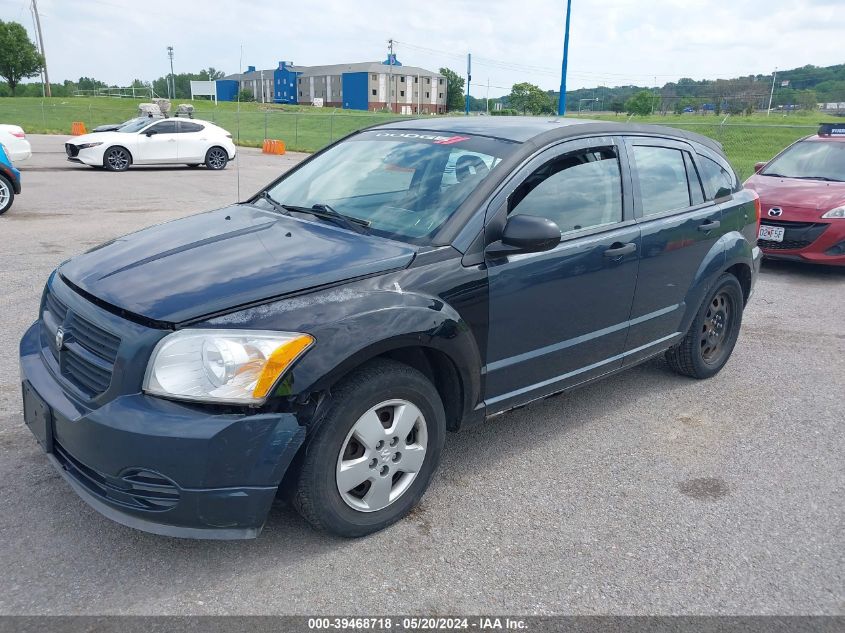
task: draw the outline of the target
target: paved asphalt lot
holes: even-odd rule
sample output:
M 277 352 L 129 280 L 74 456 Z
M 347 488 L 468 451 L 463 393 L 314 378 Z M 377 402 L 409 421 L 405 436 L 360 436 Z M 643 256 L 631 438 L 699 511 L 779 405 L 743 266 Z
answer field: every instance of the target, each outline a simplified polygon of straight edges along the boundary
M 236 200 L 236 164 L 221 173 L 183 168 L 139 168 L 119 175 L 66 163 L 60 137 L 31 137 L 36 154 L 23 168 L 24 191 L 0 224 L 0 613 L 377 614 L 537 613 L 841 614 L 845 611 L 843 422 L 845 406 L 845 271 L 776 263 L 765 265 L 734 356 L 720 376 L 703 383 L 676 376 L 659 360 L 605 381 L 497 418 L 481 428 L 449 437 L 441 468 L 421 506 L 402 523 L 364 540 L 343 540 L 314 533 L 292 509 L 277 506 L 259 540 L 241 542 L 205 542 L 168 539 L 131 530 L 104 519 L 79 500 L 53 470 L 22 421 L 17 360 L 17 341 L 36 315 L 42 284 L 58 262 L 117 235 Z M 268 156 L 242 149 L 239 158 L 242 199 L 302 156 Z

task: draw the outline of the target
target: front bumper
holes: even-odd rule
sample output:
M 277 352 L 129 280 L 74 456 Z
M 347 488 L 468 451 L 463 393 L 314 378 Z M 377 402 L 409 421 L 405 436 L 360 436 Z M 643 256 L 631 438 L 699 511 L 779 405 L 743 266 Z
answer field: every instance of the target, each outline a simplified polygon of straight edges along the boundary
M 25 400 L 42 400 L 47 406 L 43 434 L 49 459 L 81 498 L 108 518 L 137 529 L 163 535 L 190 538 L 231 539 L 254 538 L 260 533 L 282 478 L 303 441 L 305 432 L 292 413 L 259 414 L 219 413 L 211 409 L 186 405 L 136 393 L 120 396 L 97 408 L 89 408 L 64 389 L 61 380 L 44 360 L 38 322 L 27 331 L 20 343 L 20 368 L 24 391 L 31 390 Z
M 785 227 L 784 240 L 779 243 L 760 240 L 759 244 L 767 258 L 833 265 L 845 265 L 845 220 L 834 219 L 811 222 L 782 222 L 764 221 L 763 224 Z

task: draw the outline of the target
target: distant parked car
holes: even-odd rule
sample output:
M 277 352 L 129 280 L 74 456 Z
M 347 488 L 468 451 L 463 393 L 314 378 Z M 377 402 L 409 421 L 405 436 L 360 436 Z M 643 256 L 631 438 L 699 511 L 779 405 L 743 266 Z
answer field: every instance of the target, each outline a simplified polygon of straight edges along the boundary
M 187 164 L 193 168 L 203 163 L 208 169 L 217 170 L 224 169 L 229 161 L 235 158 L 236 150 L 231 134 L 210 122 L 194 119 L 190 120 L 174 118 L 159 120 L 140 117 L 112 132 L 93 133 L 71 138 L 65 145 L 68 160 L 113 171 L 124 171 L 134 164 Z
M 20 193 L 21 189 L 20 178 L 20 172 L 13 165 L 10 159 L 9 160 L 7 147 L 2 143 L 0 143 L 0 215 L 6 212 L 12 205 L 15 195 Z
M 0 140 L 6 147 L 6 152 L 10 160 L 14 163 L 19 163 L 31 158 L 31 146 L 26 137 L 24 130 L 20 126 L 11 124 L 0 124 Z
M 152 120 L 159 120 L 164 118 L 163 115 L 148 115 L 150 116 L 136 117 L 120 123 L 114 123 L 101 125 L 92 129 L 91 133 L 95 133 L 116 131 L 123 127 L 134 123 L 138 123 L 143 121 L 148 122 Z
M 756 191 L 761 198 L 762 214 L 758 243 L 766 257 L 835 265 L 845 265 L 845 123 L 822 125 L 817 135 L 806 137 L 789 146 L 768 163 L 758 163 L 755 167 L 755 174 L 746 181 L 745 187 Z

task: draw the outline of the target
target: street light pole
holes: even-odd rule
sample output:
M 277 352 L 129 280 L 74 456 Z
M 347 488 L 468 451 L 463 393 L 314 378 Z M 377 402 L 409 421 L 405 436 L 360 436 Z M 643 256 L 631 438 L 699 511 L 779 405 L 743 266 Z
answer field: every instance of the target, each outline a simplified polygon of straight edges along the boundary
M 46 56 L 40 22 L 40 18 L 36 0 L 32 0 L 31 7 L 35 19 L 37 35 L 40 51 L 43 61 L 43 84 L 44 96 L 51 97 L 51 89 L 47 69 Z
M 170 81 L 168 84 L 168 97 L 171 99 L 175 99 L 175 77 L 174 73 L 173 66 L 174 51 L 173 46 L 168 46 L 167 49 L 168 55 L 170 62 L 171 73 L 170 74 Z
M 566 81 L 568 58 L 568 52 L 570 25 L 571 0 L 567 0 L 567 11 L 565 25 L 565 30 L 563 56 L 562 65 L 560 91 L 558 110 L 558 116 L 564 116 L 566 112 Z
M 776 66 L 773 73 L 773 77 L 771 89 L 769 102 L 767 112 L 767 118 L 771 111 L 772 105 L 773 95 L 775 84 L 777 70 Z

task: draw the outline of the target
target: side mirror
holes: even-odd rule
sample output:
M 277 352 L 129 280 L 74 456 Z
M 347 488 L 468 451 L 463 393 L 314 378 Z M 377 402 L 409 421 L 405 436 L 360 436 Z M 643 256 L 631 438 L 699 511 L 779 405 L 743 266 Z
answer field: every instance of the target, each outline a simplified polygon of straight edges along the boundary
M 757 162 L 754 167 L 754 172 L 758 174 L 761 170 L 766 164 L 766 162 Z
M 543 217 L 519 214 L 509 218 L 502 232 L 501 239 L 489 245 L 486 249 L 486 254 L 492 257 L 502 257 L 513 254 L 527 253 L 548 251 L 556 247 L 561 242 L 561 234 L 559 226 L 553 221 Z
M 150 137 L 158 133 L 157 132 L 157 131 L 153 129 L 148 129 L 150 130 L 147 130 L 143 133 L 148 137 Z

